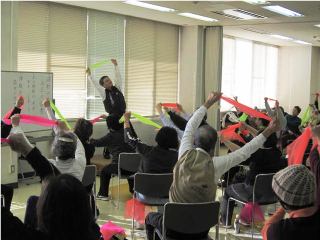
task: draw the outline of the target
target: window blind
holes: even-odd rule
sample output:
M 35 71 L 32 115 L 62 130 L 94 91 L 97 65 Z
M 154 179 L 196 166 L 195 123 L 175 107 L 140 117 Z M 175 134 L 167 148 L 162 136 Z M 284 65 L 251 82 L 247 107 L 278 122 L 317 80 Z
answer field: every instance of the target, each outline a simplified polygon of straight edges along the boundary
M 53 96 L 56 100 L 56 106 L 65 118 L 76 118 L 85 116 L 85 91 L 86 87 L 85 82 L 86 48 L 86 42 L 87 30 L 86 25 L 87 13 L 85 9 L 59 4 L 48 2 L 19 2 L 18 63 L 18 71 L 53 72 Z
M 234 39 L 225 37 L 223 47 L 223 65 L 222 88 L 222 92 L 228 96 L 232 97 L 234 96 L 238 96 L 238 101 L 251 107 L 265 108 L 264 103 L 264 97 L 275 98 L 276 94 L 277 73 L 278 55 L 278 47 L 270 46 L 258 43 L 253 43 L 252 41 L 236 38 Z M 222 100 L 221 105 L 222 112 L 230 110 L 231 105 L 223 101 Z
M 126 69 L 126 76 L 125 80 L 126 86 L 125 92 L 127 103 L 127 109 L 138 114 L 146 116 L 151 116 L 155 114 L 155 106 L 157 102 L 177 102 L 178 68 L 179 31 L 178 26 L 162 23 L 131 17 L 126 17 L 126 49 L 125 53 Z
M 122 15 L 93 10 L 88 10 L 88 42 L 87 65 L 88 67 L 108 59 L 117 59 L 120 72 L 123 81 L 125 76 L 124 75 L 124 25 L 125 17 Z M 86 98 L 87 104 L 87 109 L 86 116 L 90 119 L 94 118 L 102 114 L 106 114 L 102 100 L 97 91 L 88 80 L 87 83 L 87 94 Z M 114 83 L 115 77 L 115 72 L 114 65 L 110 62 L 109 62 L 91 70 L 92 77 L 97 81 L 103 76 L 108 76 Z M 123 82 L 121 86 L 125 86 Z M 124 94 L 124 89 L 121 90 Z M 100 88 L 104 91 L 103 87 Z

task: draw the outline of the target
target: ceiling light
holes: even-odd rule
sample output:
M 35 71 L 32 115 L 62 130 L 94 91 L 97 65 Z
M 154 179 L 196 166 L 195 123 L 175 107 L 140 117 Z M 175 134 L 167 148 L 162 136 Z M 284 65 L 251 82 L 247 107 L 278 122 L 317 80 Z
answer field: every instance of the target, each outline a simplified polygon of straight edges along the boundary
M 290 17 L 301 17 L 305 16 L 301 14 L 293 11 L 289 9 L 282 7 L 278 5 L 275 5 L 271 6 L 265 6 L 261 8 L 264 8 L 271 11 L 284 15 Z
M 262 4 L 266 4 L 270 3 L 265 0 L 253 0 L 251 1 L 243 1 L 248 3 L 251 4 L 255 5 Z
M 312 43 L 307 42 L 299 40 L 296 40 L 292 41 L 300 44 L 308 45 L 312 45 Z
M 269 36 L 281 39 L 288 40 L 294 40 L 291 38 L 280 35 L 274 34 L 273 34 L 269 35 Z
M 313 26 L 320 27 L 320 24 L 318 24 L 316 25 Z
M 212 18 L 207 17 L 195 14 L 187 12 L 183 13 L 179 13 L 177 14 L 183 16 L 196 19 L 204 21 L 213 22 L 219 21 L 219 20 Z
M 124 3 L 137 6 L 146 8 L 160 11 L 167 12 L 172 12 L 177 11 L 177 10 L 170 8 L 165 7 L 152 4 L 148 3 L 141 2 L 136 0 L 127 0 L 129 1 L 125 1 Z

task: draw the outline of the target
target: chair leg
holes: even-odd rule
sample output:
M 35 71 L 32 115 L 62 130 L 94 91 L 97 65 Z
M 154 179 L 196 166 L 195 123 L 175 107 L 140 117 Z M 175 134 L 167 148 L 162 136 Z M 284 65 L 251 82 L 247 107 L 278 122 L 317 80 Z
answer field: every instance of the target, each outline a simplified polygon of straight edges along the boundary
M 117 209 L 119 209 L 120 193 L 120 179 L 118 175 L 118 197 L 117 202 L 118 200 L 117 205 Z
M 136 198 L 134 198 L 134 201 L 132 211 L 132 225 L 131 238 L 134 239 L 134 220 L 135 208 Z
M 219 240 L 219 222 L 216 226 L 216 234 L 215 239 L 218 240 Z
M 254 233 L 253 235 L 254 229 L 254 223 L 255 209 L 255 204 L 256 204 L 253 200 L 253 204 L 252 217 L 251 222 L 252 220 L 252 228 L 251 232 L 252 230 L 251 236 L 252 234 L 252 238 L 251 239 L 253 240 L 253 237 Z
M 228 230 L 227 226 L 228 222 L 229 210 L 229 204 L 230 198 L 228 199 L 227 208 L 226 222 L 225 225 L 225 231 L 227 234 Z
M 110 196 L 110 200 L 111 204 L 115 206 L 116 208 L 116 206 L 113 199 L 113 179 L 115 176 L 116 175 L 111 175 L 111 185 Z

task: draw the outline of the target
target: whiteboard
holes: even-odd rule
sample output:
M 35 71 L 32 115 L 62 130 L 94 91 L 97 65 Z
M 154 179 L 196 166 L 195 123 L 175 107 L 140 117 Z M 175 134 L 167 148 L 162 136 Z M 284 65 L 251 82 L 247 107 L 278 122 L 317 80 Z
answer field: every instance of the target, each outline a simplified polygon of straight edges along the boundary
M 14 106 L 19 94 L 25 97 L 25 105 L 21 113 L 22 114 L 34 115 L 39 116 L 47 117 L 45 110 L 42 104 L 43 100 L 47 97 L 52 101 L 53 91 L 53 73 L 43 73 L 27 72 L 5 71 L 1 71 L 1 118 L 3 118 L 7 112 L 11 110 Z M 21 123 L 20 126 L 24 132 L 29 132 L 45 130 L 50 130 L 50 128 L 33 124 L 27 124 Z

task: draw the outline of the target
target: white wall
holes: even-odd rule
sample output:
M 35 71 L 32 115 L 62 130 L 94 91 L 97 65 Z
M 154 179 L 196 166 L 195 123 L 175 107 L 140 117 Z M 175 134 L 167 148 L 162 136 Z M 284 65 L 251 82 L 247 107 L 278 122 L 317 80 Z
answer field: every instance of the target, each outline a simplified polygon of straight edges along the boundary
M 13 71 L 17 71 L 17 45 L 18 41 L 17 37 L 18 33 L 18 2 L 6 2 L 2 1 L 1 4 L 1 70 Z
M 200 83 L 203 76 L 203 49 L 202 51 L 203 43 L 203 27 L 199 26 L 185 26 L 180 28 L 180 58 L 179 81 L 179 93 L 178 102 L 183 105 L 184 109 L 189 113 L 192 114 L 195 109 L 203 104 L 203 100 L 200 93 L 202 86 L 198 83 Z
M 284 107 L 285 111 L 291 114 L 292 108 L 297 105 L 301 107 L 303 112 L 307 107 L 310 102 L 311 74 L 312 52 L 312 46 L 302 46 L 300 47 L 279 47 L 279 70 L 278 79 L 277 98 L 279 101 L 281 106 Z
M 316 93 L 320 93 L 320 47 L 312 47 L 312 59 L 311 72 L 311 76 L 310 93 L 312 94 Z M 316 96 L 312 96 L 310 104 L 311 103 L 312 103 L 315 97 Z

